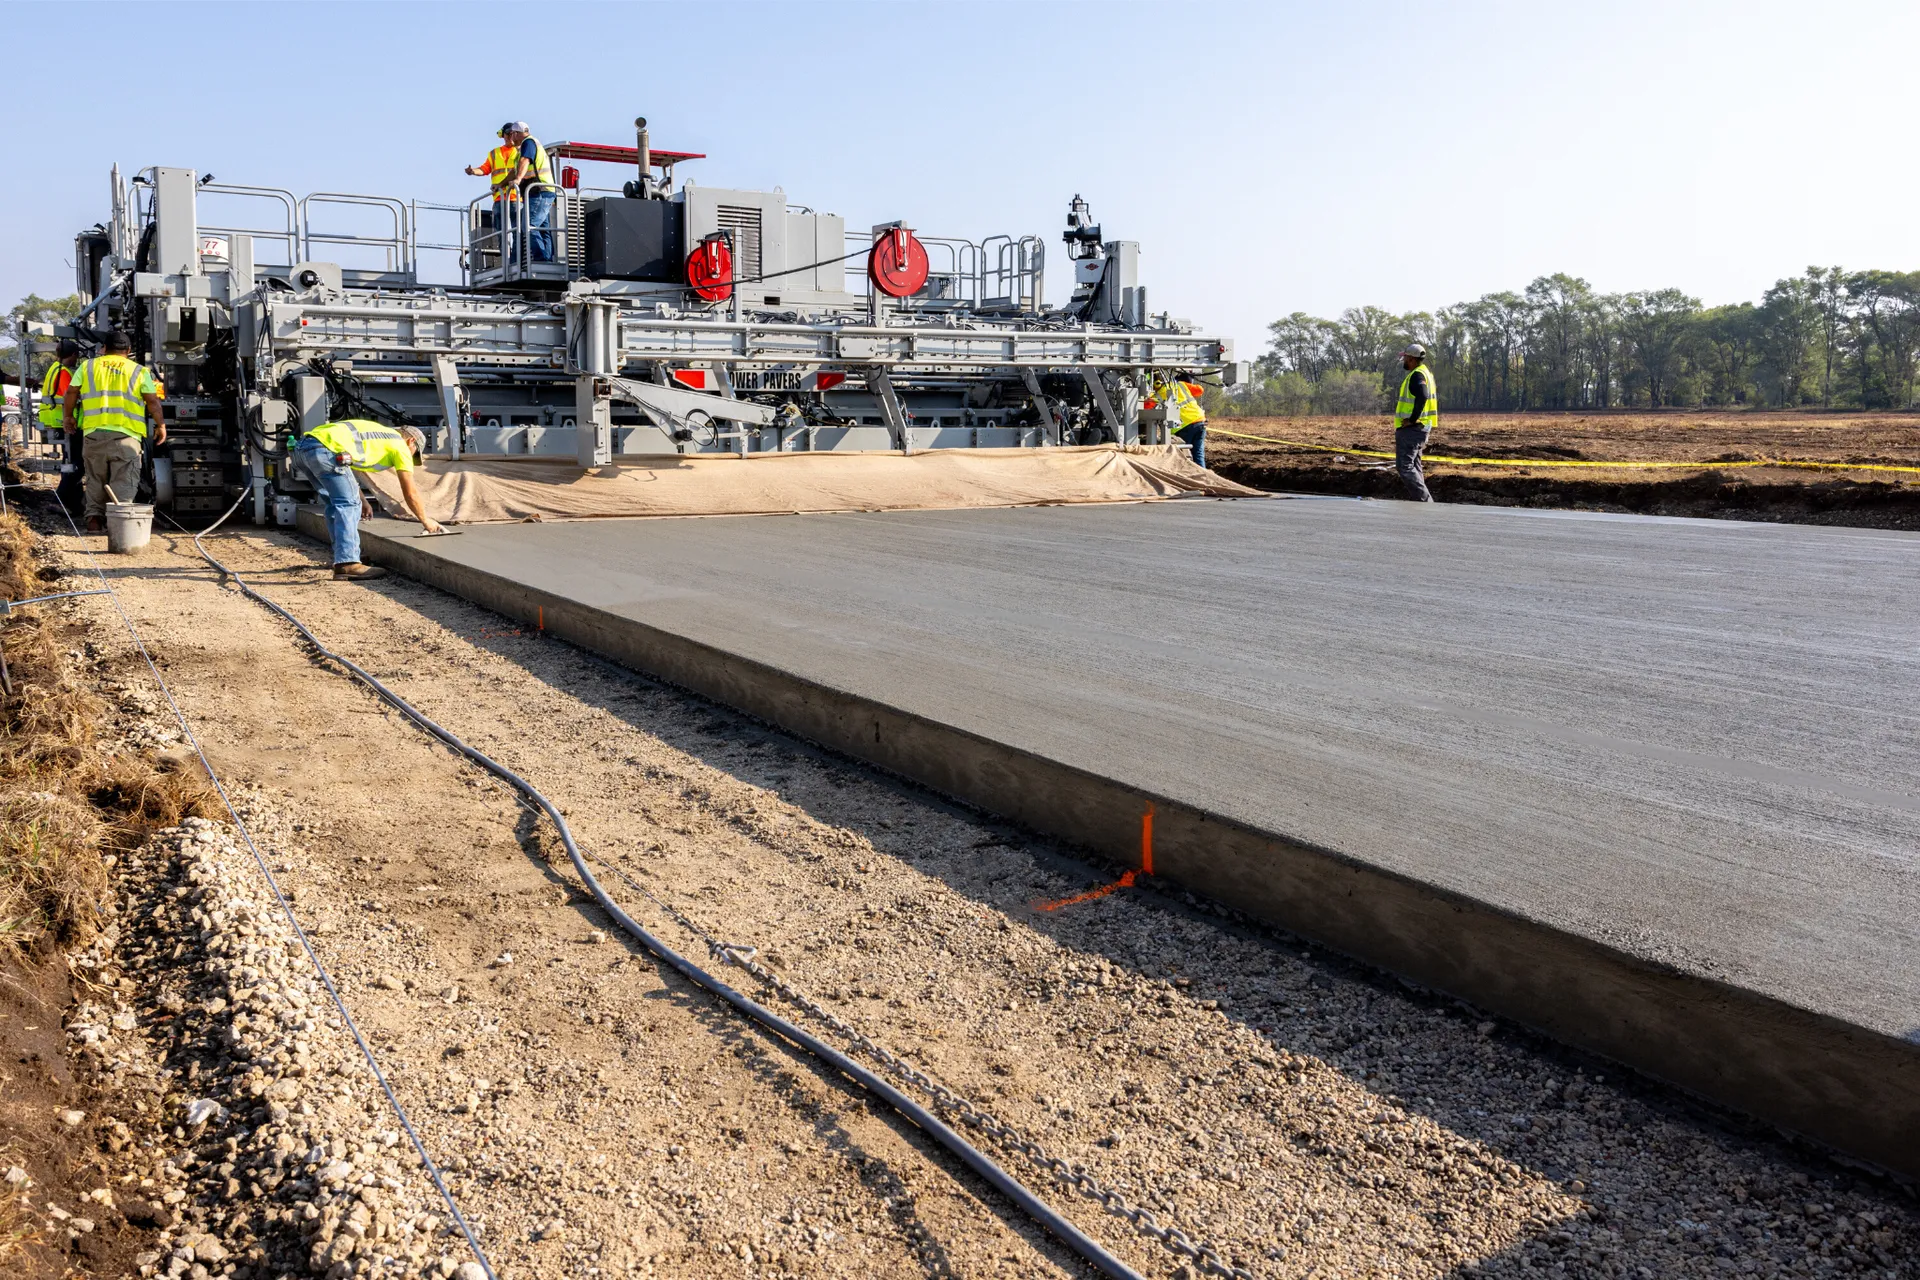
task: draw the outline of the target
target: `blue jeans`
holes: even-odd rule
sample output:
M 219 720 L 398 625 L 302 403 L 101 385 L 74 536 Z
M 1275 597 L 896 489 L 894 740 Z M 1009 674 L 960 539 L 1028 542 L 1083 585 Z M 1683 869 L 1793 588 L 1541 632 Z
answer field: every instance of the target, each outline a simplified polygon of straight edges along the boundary
M 1396 469 L 1409 499 L 1420 502 L 1434 502 L 1425 481 L 1422 466 L 1422 457 L 1430 436 L 1430 428 L 1399 426 L 1395 430 Z
M 294 452 L 294 465 L 307 475 L 318 491 L 324 507 L 332 543 L 333 563 L 337 565 L 359 563 L 361 553 L 358 529 L 362 504 L 361 492 L 350 466 L 337 461 L 337 455 L 309 437 L 304 437 Z
M 553 210 L 556 198 L 553 191 L 535 191 L 526 196 L 529 232 L 529 246 L 532 262 L 549 262 L 553 260 L 553 234 L 550 229 Z
M 1177 429 L 1172 433 L 1174 437 L 1189 445 L 1194 463 L 1202 468 L 1206 468 L 1206 424 L 1204 420 Z

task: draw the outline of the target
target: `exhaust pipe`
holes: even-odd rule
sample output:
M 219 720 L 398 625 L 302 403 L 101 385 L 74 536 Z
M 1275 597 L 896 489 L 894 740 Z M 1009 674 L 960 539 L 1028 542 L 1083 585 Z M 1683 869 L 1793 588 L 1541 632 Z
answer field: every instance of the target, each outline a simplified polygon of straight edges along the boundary
M 640 117 L 635 120 L 637 135 L 638 184 L 641 198 L 652 198 L 654 193 L 651 175 L 651 160 L 650 139 L 646 118 Z

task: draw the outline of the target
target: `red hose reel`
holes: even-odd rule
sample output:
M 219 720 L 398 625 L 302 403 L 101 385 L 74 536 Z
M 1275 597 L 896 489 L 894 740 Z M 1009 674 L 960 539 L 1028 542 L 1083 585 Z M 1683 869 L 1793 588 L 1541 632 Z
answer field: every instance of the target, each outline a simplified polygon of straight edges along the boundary
M 929 259 L 925 248 L 910 228 L 895 226 L 882 231 L 869 254 L 868 274 L 873 285 L 888 296 L 899 298 L 910 296 L 925 287 L 929 273 Z
M 734 285 L 732 254 L 725 235 L 717 233 L 704 238 L 688 257 L 686 267 L 687 282 L 697 296 L 709 302 L 724 301 L 731 297 Z

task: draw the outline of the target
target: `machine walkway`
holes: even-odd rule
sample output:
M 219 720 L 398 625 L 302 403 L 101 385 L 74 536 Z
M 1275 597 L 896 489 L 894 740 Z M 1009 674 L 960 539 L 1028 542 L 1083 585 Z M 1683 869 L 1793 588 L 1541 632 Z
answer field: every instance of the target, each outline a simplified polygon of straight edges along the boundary
M 363 526 L 366 557 L 1031 827 L 1064 837 L 1416 981 L 1451 993 L 1882 1167 L 1920 1175 L 1920 651 L 1915 651 L 1915 537 L 1873 531 L 1313 499 L 1166 502 L 1143 506 L 467 526 L 461 538 L 423 540 L 391 520 Z

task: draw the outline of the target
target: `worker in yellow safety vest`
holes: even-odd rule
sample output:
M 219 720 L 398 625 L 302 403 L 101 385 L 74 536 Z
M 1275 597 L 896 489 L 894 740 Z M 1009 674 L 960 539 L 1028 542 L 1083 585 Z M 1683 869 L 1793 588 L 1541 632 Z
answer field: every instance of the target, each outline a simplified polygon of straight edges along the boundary
M 58 345 L 56 359 L 49 367 L 43 380 L 36 417 L 48 439 L 63 428 L 64 416 L 63 402 L 75 369 L 80 359 L 80 346 L 74 339 L 61 339 Z
M 80 345 L 74 339 L 61 339 L 58 345 L 55 362 L 50 365 L 43 381 L 36 416 L 46 442 L 59 444 L 62 449 L 57 495 L 62 504 L 70 509 L 79 504 L 81 489 L 80 463 L 81 453 L 79 440 L 64 430 L 64 399 L 81 356 Z
M 1401 354 L 1405 375 L 1400 387 L 1396 406 L 1395 451 L 1397 471 L 1409 498 L 1421 502 L 1433 502 L 1423 474 L 1422 456 L 1438 419 L 1437 383 L 1426 363 L 1426 349 L 1416 342 L 1408 345 Z
M 513 180 L 519 189 L 526 220 L 528 245 L 520 252 L 523 257 L 530 252 L 532 262 L 549 262 L 553 260 L 552 216 L 557 194 L 549 155 L 538 139 L 531 136 L 529 124 L 522 121 L 511 124 L 507 140 L 519 149 Z
M 292 467 L 307 476 L 321 494 L 332 542 L 333 575 L 336 580 L 365 581 L 385 577 L 386 570 L 362 564 L 358 523 L 367 509 L 355 474 L 393 470 L 408 508 L 428 533 L 444 533 L 444 528 L 428 516 L 411 472 L 421 464 L 425 443 L 424 433 L 412 425 L 398 429 L 368 420 L 345 420 L 325 423 L 301 436 L 293 451 Z
M 136 500 L 149 421 L 153 423 L 155 445 L 166 442 L 166 429 L 156 381 L 150 371 L 130 358 L 131 344 L 125 334 L 115 331 L 103 343 L 104 354 L 78 364 L 63 398 L 63 420 L 67 431 L 81 435 L 85 490 L 86 525 L 89 532 L 102 532 L 108 497 L 127 504 Z
M 519 148 L 507 140 L 513 125 L 509 123 L 501 126 L 496 135 L 501 139 L 500 144 L 492 148 L 479 166 L 466 166 L 465 173 L 471 176 L 490 176 L 491 190 L 496 203 L 518 199 L 518 188 L 514 181 L 517 165 Z
M 513 121 L 502 125 L 496 133 L 501 142 L 491 150 L 479 166 L 466 166 L 465 172 L 471 176 L 488 176 L 491 181 L 491 193 L 493 197 L 493 225 L 498 249 L 504 262 L 511 253 L 510 238 L 519 199 L 519 187 L 516 178 L 520 148 L 508 140 Z
M 1189 446 L 1195 465 L 1206 467 L 1205 443 L 1207 414 L 1199 401 L 1206 388 L 1183 374 L 1171 377 L 1157 373 L 1152 381 L 1151 397 L 1144 406 L 1150 409 L 1164 404 L 1177 410 L 1180 425 L 1171 433 Z

